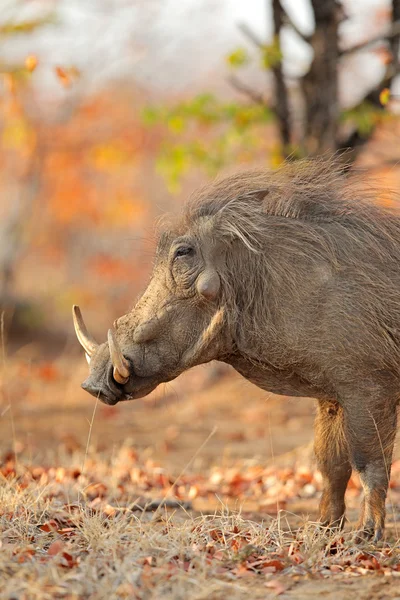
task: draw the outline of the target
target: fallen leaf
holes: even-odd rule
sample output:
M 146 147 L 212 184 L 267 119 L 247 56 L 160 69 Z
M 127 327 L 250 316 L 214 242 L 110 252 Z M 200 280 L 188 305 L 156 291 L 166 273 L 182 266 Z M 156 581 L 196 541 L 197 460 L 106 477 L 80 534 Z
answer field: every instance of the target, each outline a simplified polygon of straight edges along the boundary
M 55 540 L 49 547 L 47 552 L 49 556 L 54 556 L 58 554 L 62 551 L 65 546 L 62 541 L 58 540 Z
M 45 532 L 48 532 L 57 531 L 58 527 L 59 527 L 58 523 L 54 520 L 53 519 L 49 521 L 40 525 L 39 524 L 39 529 L 40 529 Z
M 69 553 L 65 551 L 63 551 L 61 556 L 60 565 L 60 566 L 68 568 L 72 568 L 78 565 L 79 563 L 78 559 L 77 559 L 72 555 Z

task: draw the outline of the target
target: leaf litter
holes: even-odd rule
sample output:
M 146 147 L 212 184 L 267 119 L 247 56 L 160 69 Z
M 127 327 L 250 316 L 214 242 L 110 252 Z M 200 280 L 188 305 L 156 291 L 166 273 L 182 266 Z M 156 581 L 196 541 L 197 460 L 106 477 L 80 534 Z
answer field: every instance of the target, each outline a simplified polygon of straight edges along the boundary
M 281 468 L 241 462 L 225 467 L 215 466 L 204 472 L 189 471 L 177 477 L 130 445 L 123 445 L 111 458 L 96 452 L 89 453 L 83 462 L 81 451 L 75 451 L 59 466 L 29 463 L 21 453 L 16 462 L 13 452 L 5 454 L 0 462 L 1 490 L 0 517 L 1 526 L 0 591 L 2 598 L 80 598 L 223 597 L 241 597 L 250 585 L 256 597 L 284 595 L 299 578 L 351 578 L 370 575 L 400 578 L 400 548 L 396 533 L 389 533 L 386 541 L 374 546 L 366 543 L 362 546 L 355 546 L 351 532 L 332 532 L 315 523 L 293 517 L 289 509 L 301 500 L 315 507 L 321 488 L 321 474 L 302 464 Z M 400 497 L 400 461 L 395 461 L 392 472 L 390 509 L 395 517 Z M 353 476 L 349 486 L 348 499 L 359 502 L 360 482 Z M 208 596 L 201 596 L 198 589 L 206 579 Z M 234 501 L 237 510 L 228 507 Z M 85 472 L 78 467 L 85 462 Z

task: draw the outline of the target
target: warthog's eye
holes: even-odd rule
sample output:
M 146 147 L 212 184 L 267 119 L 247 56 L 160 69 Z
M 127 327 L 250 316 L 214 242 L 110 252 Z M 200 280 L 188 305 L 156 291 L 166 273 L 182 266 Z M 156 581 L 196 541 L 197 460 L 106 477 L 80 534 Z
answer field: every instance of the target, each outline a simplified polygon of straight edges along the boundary
M 182 245 L 175 250 L 174 255 L 174 260 L 183 257 L 190 256 L 194 255 L 194 248 L 190 246 L 186 245 Z

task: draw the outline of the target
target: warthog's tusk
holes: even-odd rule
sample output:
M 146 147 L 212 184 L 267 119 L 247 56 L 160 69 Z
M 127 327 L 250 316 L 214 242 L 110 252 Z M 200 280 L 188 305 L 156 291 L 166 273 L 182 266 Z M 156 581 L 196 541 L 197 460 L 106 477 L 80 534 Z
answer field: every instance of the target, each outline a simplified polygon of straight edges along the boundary
M 113 330 L 109 328 L 108 333 L 108 341 L 110 353 L 111 360 L 114 368 L 113 373 L 114 379 L 119 383 L 123 385 L 128 381 L 130 373 L 129 368 L 129 364 L 123 355 Z
M 98 345 L 88 332 L 83 319 L 79 306 L 74 305 L 72 310 L 74 326 L 77 337 L 80 343 L 84 349 L 87 356 L 90 359 L 97 349 Z

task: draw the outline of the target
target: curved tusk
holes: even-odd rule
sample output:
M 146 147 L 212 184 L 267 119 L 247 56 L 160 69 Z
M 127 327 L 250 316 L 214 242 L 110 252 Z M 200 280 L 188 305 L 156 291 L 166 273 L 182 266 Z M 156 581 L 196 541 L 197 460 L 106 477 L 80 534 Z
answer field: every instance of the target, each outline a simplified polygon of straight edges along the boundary
M 114 379 L 119 383 L 123 385 L 128 381 L 130 373 L 129 368 L 129 364 L 123 355 L 113 330 L 109 328 L 108 333 L 108 341 L 110 353 L 111 360 L 114 368 L 113 373 Z
M 88 332 L 83 319 L 79 306 L 73 305 L 72 309 L 74 326 L 77 337 L 80 343 L 84 349 L 87 355 L 90 359 L 97 349 L 98 345 Z

